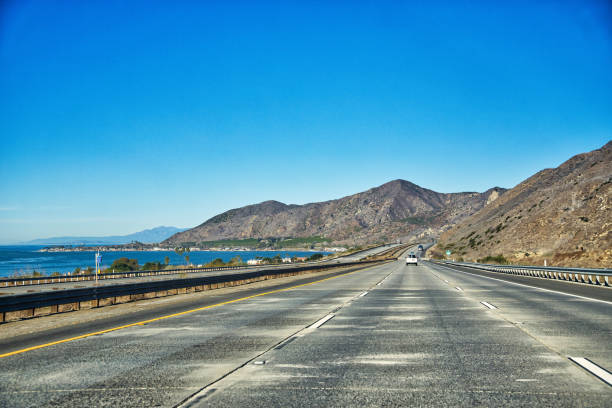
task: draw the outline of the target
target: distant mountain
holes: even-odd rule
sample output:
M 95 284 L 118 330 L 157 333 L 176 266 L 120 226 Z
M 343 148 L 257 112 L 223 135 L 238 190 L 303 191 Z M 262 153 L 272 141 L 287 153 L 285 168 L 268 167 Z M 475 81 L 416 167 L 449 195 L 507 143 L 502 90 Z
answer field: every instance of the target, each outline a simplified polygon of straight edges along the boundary
M 612 267 L 612 141 L 599 149 L 574 156 L 556 168 L 542 170 L 503 194 L 498 200 L 462 221 L 441 236 L 438 244 L 429 253 L 450 250 L 455 258 L 461 257 L 470 260 L 491 256 L 502 255 L 512 263 L 535 264 L 542 265 L 545 259 L 548 265 L 588 267 Z
M 443 230 L 477 211 L 501 195 L 506 189 L 494 188 L 482 193 L 469 192 L 445 194 L 426 189 L 405 180 L 395 180 L 361 193 L 330 201 L 300 205 L 289 205 L 276 201 L 268 201 L 228 211 L 213 217 L 195 228 L 176 234 L 164 241 L 165 245 L 176 245 L 226 239 L 271 238 L 290 237 L 294 238 L 325 237 L 335 244 L 358 245 L 372 242 L 389 241 L 410 236 L 436 236 Z
M 136 241 L 143 243 L 158 243 L 179 232 L 186 231 L 182 228 L 161 226 L 155 228 L 149 229 L 131 234 L 122 236 L 85 237 L 57 237 L 38 239 L 22 243 L 30 245 L 109 245 L 124 244 Z

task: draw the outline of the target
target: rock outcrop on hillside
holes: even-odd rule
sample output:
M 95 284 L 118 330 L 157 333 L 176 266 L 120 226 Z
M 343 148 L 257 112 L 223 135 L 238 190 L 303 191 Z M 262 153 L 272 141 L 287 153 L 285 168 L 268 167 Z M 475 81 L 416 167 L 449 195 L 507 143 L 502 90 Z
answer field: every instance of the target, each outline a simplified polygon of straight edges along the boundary
M 488 256 L 502 255 L 511 263 L 534 264 L 542 265 L 545 259 L 549 265 L 585 267 L 612 267 L 612 145 L 611 141 L 600 149 L 574 156 L 557 168 L 542 170 L 505 193 L 497 200 L 442 234 L 439 243 L 429 251 L 440 254 L 449 249 L 453 252 L 452 257 L 474 260 Z
M 363 192 L 335 200 L 301 205 L 287 205 L 274 200 L 227 211 L 212 218 L 197 227 L 177 234 L 164 241 L 164 245 L 179 245 L 186 242 L 195 243 L 225 239 L 265 238 L 276 237 L 309 237 L 318 236 L 328 238 L 335 244 L 356 245 L 416 236 L 434 236 L 482 208 L 504 193 L 505 189 L 493 188 L 483 193 L 470 192 L 445 194 L 426 189 L 404 180 L 395 180 Z

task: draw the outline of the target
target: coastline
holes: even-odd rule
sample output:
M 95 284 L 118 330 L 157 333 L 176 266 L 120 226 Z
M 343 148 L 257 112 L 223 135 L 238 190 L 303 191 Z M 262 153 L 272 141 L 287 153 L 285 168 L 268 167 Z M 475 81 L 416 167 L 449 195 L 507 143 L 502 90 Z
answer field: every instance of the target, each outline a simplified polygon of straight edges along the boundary
M 73 248 L 63 247 L 52 247 L 48 248 L 42 248 L 34 252 L 54 253 L 67 252 L 137 252 L 173 252 L 174 248 L 129 248 L 107 247 L 77 247 Z M 292 252 L 332 252 L 330 253 L 341 252 L 336 248 L 253 248 L 229 248 L 190 248 L 190 252 L 267 252 L 291 251 Z
M 220 250 L 208 249 L 192 250 L 187 253 L 180 254 L 171 249 L 154 250 L 150 248 L 87 247 L 75 248 L 65 248 L 42 251 L 40 246 L 0 246 L 0 277 L 31 275 L 38 273 L 49 275 L 56 273 L 64 274 L 73 273 L 78 267 L 82 270 L 95 267 L 95 259 L 94 255 L 98 250 L 102 256 L 102 267 L 109 267 L 116 260 L 121 258 L 136 259 L 140 266 L 150 263 L 164 263 L 167 258 L 170 265 L 184 265 L 188 262 L 197 265 L 203 265 L 219 259 L 226 263 L 236 256 L 240 256 L 243 262 L 260 257 L 273 257 L 279 254 L 282 258 L 301 257 L 309 257 L 317 253 L 325 255 L 332 254 L 330 252 L 318 249 L 306 249 L 300 248 L 296 250 L 286 249 L 277 250 L 269 248 L 258 250 L 224 248 Z M 185 257 L 189 255 L 189 261 Z

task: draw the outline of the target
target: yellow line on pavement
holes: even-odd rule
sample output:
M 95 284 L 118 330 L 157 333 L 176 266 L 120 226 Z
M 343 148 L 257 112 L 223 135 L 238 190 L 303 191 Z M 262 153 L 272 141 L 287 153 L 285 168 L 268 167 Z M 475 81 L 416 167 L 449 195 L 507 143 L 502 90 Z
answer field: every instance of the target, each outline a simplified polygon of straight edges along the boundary
M 162 316 L 151 319 L 111 328 L 95 332 L 87 333 L 82 335 L 30 347 L 3 354 L 0 354 L 0 358 L 3 358 L 55 345 L 69 342 L 93 336 L 107 333 L 131 327 L 142 325 L 153 322 L 196 312 L 246 300 L 275 293 L 291 290 L 333 279 L 370 269 L 375 266 L 366 268 L 330 277 L 307 283 L 301 284 L 286 288 L 274 290 L 253 295 L 193 309 L 177 313 Z

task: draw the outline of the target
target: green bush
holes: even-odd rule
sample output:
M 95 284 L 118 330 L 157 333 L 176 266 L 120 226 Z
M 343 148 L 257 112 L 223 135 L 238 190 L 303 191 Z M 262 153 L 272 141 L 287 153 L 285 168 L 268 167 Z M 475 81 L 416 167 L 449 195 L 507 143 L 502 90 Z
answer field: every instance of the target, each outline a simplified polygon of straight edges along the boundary
M 116 272 L 134 271 L 139 269 L 138 260 L 136 259 L 129 259 L 126 257 L 116 259 L 108 269 L 113 270 Z
M 225 265 L 224 261 L 220 258 L 217 258 L 215 259 L 204 266 L 211 267 L 218 267 L 225 266 Z
M 159 262 L 146 262 L 142 267 L 141 269 L 144 270 L 161 270 L 165 267 Z
M 308 258 L 308 261 L 314 261 L 319 260 L 323 258 L 323 255 L 319 253 L 316 253 L 312 255 Z
M 495 256 L 490 256 L 490 255 L 483 258 L 478 259 L 477 262 L 480 263 L 491 263 L 504 264 L 508 264 L 509 262 L 502 254 Z
M 235 266 L 244 265 L 244 263 L 241 257 L 237 255 L 228 261 L 227 265 L 230 266 Z

